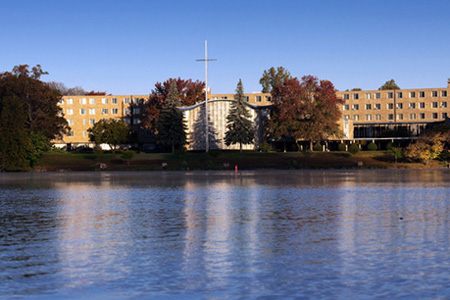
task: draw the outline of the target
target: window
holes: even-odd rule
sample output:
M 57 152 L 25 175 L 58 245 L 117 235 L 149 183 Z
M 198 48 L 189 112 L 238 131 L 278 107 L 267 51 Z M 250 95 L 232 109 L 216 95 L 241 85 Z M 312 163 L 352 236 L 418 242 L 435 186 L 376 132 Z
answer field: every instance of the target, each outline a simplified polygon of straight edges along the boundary
M 421 120 L 425 119 L 425 113 L 421 113 L 420 112 L 419 117 Z
M 58 105 L 60 105 L 64 104 L 64 99 L 60 99 L 58 102 Z
M 94 108 L 90 108 L 89 110 L 89 114 L 91 115 L 95 115 L 96 114 L 96 110 Z
M 83 125 L 86 125 L 86 119 L 83 119 Z
M 249 102 L 249 96 L 244 97 L 246 98 L 246 102 Z
M 425 107 L 425 102 L 420 102 L 419 104 L 419 108 L 422 109 L 426 108 Z
M 387 109 L 393 109 L 394 108 L 394 104 L 392 103 L 388 103 L 387 105 Z
M 116 108 L 112 108 L 111 110 L 111 114 L 118 114 L 118 109 Z
M 366 110 L 371 110 L 372 109 L 372 105 L 370 104 L 366 104 L 365 107 Z
M 394 119 L 394 115 L 392 114 L 388 114 L 388 120 L 393 120 Z
M 410 113 L 409 118 L 411 120 L 416 120 L 416 114 L 414 113 Z
M 73 99 L 72 98 L 68 98 L 66 103 L 72 105 L 73 103 Z
M 359 100 L 359 94 L 353 94 L 352 97 L 353 95 L 353 100 Z
M 389 92 L 387 94 L 387 98 L 390 99 L 392 99 L 394 94 L 395 93 Z
M 423 91 L 419 91 L 419 96 L 420 98 L 424 98 L 425 96 L 425 92 Z
M 354 121 L 359 121 L 359 115 L 354 115 L 353 117 Z
M 95 123 L 95 119 L 89 119 L 89 125 L 94 125 Z
M 447 97 L 447 91 L 443 90 L 445 91 L 441 91 L 441 97 Z
M 359 110 L 359 105 L 357 104 L 353 104 L 352 106 L 352 110 Z
M 350 117 L 349 115 L 344 115 L 344 119 L 348 120 Z
M 118 104 L 118 99 L 116 98 L 112 98 L 111 101 L 112 104 Z
M 349 105 L 343 105 L 343 109 L 344 111 L 348 111 L 349 109 Z
M 86 113 L 86 109 L 80 109 L 80 115 L 85 115 Z
M 432 119 L 438 119 L 438 113 L 432 113 Z
M 131 114 L 131 109 L 129 108 L 125 108 L 124 111 L 124 115 L 128 115 Z
M 70 126 L 74 125 L 74 121 L 75 120 L 71 119 L 66 120 L 68 121 L 68 125 Z
M 135 125 L 139 124 L 139 119 L 135 118 L 133 120 L 133 124 Z
M 73 137 L 74 136 L 74 132 L 72 130 L 68 132 L 67 136 L 69 137 Z
M 130 98 L 124 98 L 124 103 L 126 104 L 130 104 Z
M 409 108 L 411 109 L 415 109 L 416 107 L 416 103 L 409 103 Z
M 441 108 L 447 108 L 447 102 L 441 102 Z
M 87 136 L 87 132 L 85 131 L 83 131 L 83 137 L 86 137 Z
M 86 104 L 87 103 L 86 98 L 80 98 L 79 101 L 80 104 Z
M 67 109 L 66 112 L 67 115 L 73 115 L 73 109 Z
M 343 97 L 344 95 L 344 100 L 349 100 L 349 94 L 344 94 Z
M 366 121 L 371 121 L 372 119 L 372 115 L 369 114 L 365 116 Z
M 95 104 L 96 102 L 97 101 L 93 98 L 90 98 L 89 100 L 89 104 Z
M 265 96 L 267 102 L 271 102 L 271 96 Z
M 375 93 L 375 99 L 380 99 L 381 97 L 381 93 Z
M 102 98 L 101 102 L 102 100 L 102 104 L 108 104 L 108 98 Z
M 139 98 L 134 98 L 133 101 L 133 103 L 138 104 L 139 104 L 140 100 Z
M 381 104 L 377 103 L 379 104 L 375 104 L 374 107 L 375 110 L 380 110 L 381 108 Z
M 365 95 L 365 99 L 370 100 L 371 98 L 371 93 L 366 93 Z
M 438 91 L 432 91 L 431 94 L 432 97 L 438 97 Z
M 403 114 L 397 114 L 397 120 L 403 120 Z
M 134 116 L 135 115 L 140 114 L 140 108 L 134 108 L 133 111 Z
M 398 103 L 396 104 L 397 108 L 398 109 L 403 109 L 403 103 Z
M 409 92 L 409 98 L 415 98 L 416 96 L 416 92 Z
M 402 92 L 398 92 L 397 94 L 397 98 L 403 98 L 403 93 Z
M 442 118 L 445 119 L 447 118 L 447 113 L 445 112 L 443 113 L 442 114 Z
M 375 120 L 380 121 L 381 119 L 381 114 L 376 114 L 375 116 Z
M 221 99 L 229 99 L 227 98 L 229 97 L 225 96 Z
M 258 102 L 261 102 L 262 101 L 261 96 L 256 96 L 256 100 L 254 101 Z
M 107 115 L 109 110 L 106 108 L 102 108 L 102 115 Z
M 438 108 L 438 102 L 432 102 L 432 108 Z
M 125 124 L 131 125 L 130 124 L 130 118 L 124 118 L 124 120 Z

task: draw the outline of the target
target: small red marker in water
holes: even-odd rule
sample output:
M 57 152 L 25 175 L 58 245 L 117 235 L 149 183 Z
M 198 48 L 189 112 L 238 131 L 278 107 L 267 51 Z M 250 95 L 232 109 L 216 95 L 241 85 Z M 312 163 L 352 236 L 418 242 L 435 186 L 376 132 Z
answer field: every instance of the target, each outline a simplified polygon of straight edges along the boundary
M 235 173 L 239 172 L 238 171 L 238 168 L 236 164 L 235 166 Z

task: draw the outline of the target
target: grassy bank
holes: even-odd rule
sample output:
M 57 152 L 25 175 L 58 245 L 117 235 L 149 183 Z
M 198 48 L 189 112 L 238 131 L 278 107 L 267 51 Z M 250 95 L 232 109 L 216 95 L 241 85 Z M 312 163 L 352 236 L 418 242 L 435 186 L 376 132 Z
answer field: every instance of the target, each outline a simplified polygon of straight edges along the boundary
M 383 151 L 366 151 L 353 155 L 346 152 L 291 152 L 287 153 L 231 152 L 212 151 L 208 154 L 202 153 L 169 154 L 163 153 L 136 153 L 132 159 L 123 159 L 121 154 L 107 153 L 102 154 L 59 152 L 47 152 L 33 171 L 93 171 L 102 169 L 111 171 L 122 170 L 134 171 L 168 170 L 234 170 L 236 165 L 241 170 L 264 169 L 322 169 L 333 168 L 337 169 L 364 168 L 430 168 L 445 167 L 442 163 L 434 161 L 427 165 L 419 163 L 410 163 L 404 162 L 396 163 Z

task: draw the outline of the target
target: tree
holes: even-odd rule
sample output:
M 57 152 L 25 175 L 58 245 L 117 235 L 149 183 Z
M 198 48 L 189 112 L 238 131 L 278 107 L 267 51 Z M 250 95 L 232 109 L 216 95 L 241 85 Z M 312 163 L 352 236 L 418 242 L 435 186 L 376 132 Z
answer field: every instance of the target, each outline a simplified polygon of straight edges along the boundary
M 93 127 L 88 129 L 89 136 L 89 140 L 97 144 L 106 144 L 115 152 L 118 146 L 127 142 L 129 136 L 130 130 L 129 125 L 125 124 L 123 120 L 113 119 L 102 119 L 96 123 L 95 123 Z
M 384 82 L 386 83 L 382 85 L 379 89 L 380 90 L 393 90 L 400 89 L 400 87 L 396 84 L 394 79 L 391 79 L 391 80 Z
M 408 158 L 421 161 L 427 164 L 431 160 L 436 159 L 444 149 L 444 145 L 449 139 L 449 132 L 430 131 L 423 134 L 420 139 L 413 143 L 408 146 L 405 151 L 405 156 Z
M 186 143 L 186 133 L 187 127 L 185 123 L 183 113 L 178 107 L 180 104 L 180 98 L 179 93 L 177 89 L 177 84 L 174 80 L 170 86 L 169 92 L 166 99 L 164 106 L 159 114 L 159 118 L 157 122 L 157 128 L 158 134 L 157 138 L 162 145 L 171 147 L 173 153 L 175 152 L 175 148 L 184 146 Z
M 264 71 L 262 76 L 259 82 L 262 86 L 262 93 L 270 93 L 273 89 L 276 86 L 282 83 L 284 80 L 292 78 L 290 72 L 285 69 L 281 66 L 279 66 L 276 70 L 273 66 L 269 69 Z
M 237 85 L 236 92 L 234 96 L 234 100 L 231 104 L 230 110 L 227 116 L 227 122 L 225 136 L 224 140 L 226 145 L 229 146 L 229 145 L 239 143 L 240 148 L 240 152 L 242 152 L 242 144 L 251 144 L 253 141 L 255 132 L 252 121 L 250 119 L 250 114 L 246 105 L 243 87 L 241 79 L 240 79 Z
M 205 99 L 204 90 L 205 82 L 180 79 L 171 78 L 162 83 L 156 83 L 154 88 L 150 94 L 148 103 L 143 113 L 143 121 L 144 127 L 152 132 L 152 133 L 157 134 L 157 125 L 161 110 L 162 110 L 166 103 L 171 85 L 175 82 L 180 105 L 188 106 L 192 105 Z
M 341 136 L 338 121 L 342 115 L 338 106 L 344 102 L 336 96 L 336 91 L 332 83 L 327 80 L 323 80 L 319 81 L 317 77 L 309 75 L 303 77 L 301 82 L 296 78 L 286 80 L 282 83 L 276 86 L 272 92 L 272 96 L 274 103 L 271 111 L 269 124 L 271 136 L 280 139 L 294 138 L 296 140 L 309 140 L 312 149 L 312 142 L 323 140 L 331 136 Z

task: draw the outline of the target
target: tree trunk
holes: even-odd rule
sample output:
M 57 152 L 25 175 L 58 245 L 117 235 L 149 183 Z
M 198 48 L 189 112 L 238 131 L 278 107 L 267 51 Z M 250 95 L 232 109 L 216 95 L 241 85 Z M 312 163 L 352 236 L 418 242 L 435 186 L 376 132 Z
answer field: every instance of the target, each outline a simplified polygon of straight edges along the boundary
M 240 143 L 240 153 L 242 153 L 242 143 Z
M 313 151 L 313 143 L 314 142 L 310 141 L 310 151 Z
M 175 146 L 176 145 L 172 144 L 172 155 L 175 151 Z

